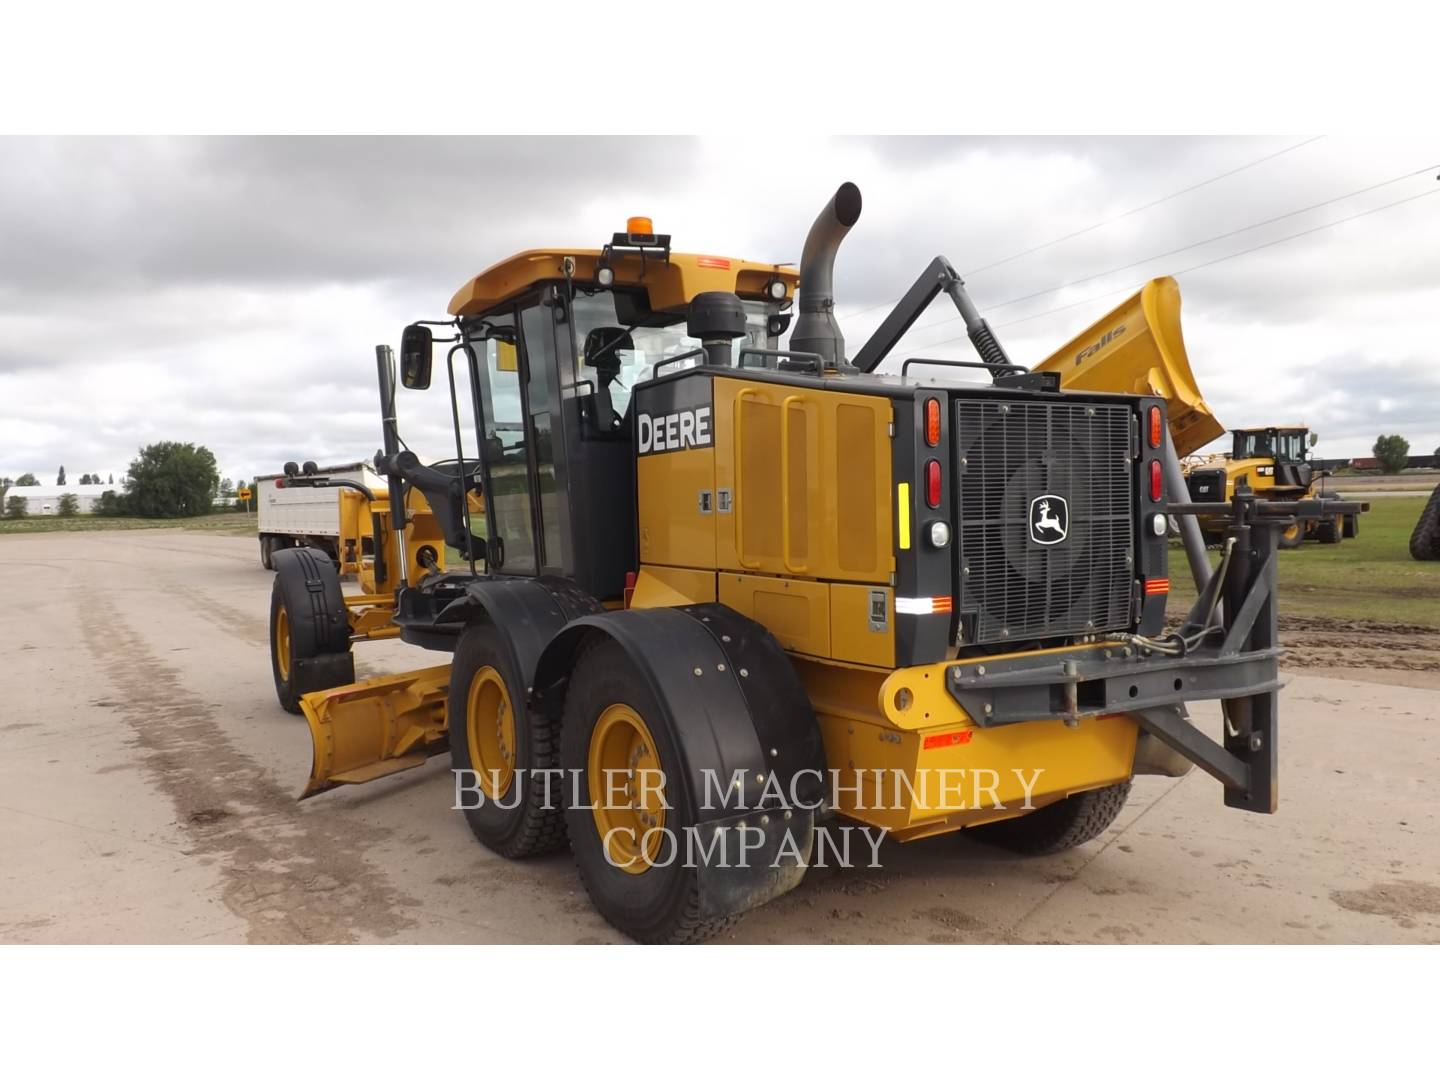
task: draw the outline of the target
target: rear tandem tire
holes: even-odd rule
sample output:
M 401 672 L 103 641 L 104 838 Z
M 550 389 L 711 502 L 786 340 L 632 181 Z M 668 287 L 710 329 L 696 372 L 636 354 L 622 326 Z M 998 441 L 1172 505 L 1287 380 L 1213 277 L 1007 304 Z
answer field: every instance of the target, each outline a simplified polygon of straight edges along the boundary
M 1423 561 L 1431 561 L 1440 559 L 1440 485 L 1436 486 L 1423 510 L 1409 539 L 1409 551 L 1413 559 Z
M 485 798 L 463 811 L 473 833 L 484 844 L 505 858 L 518 858 L 561 849 L 566 845 L 562 779 L 553 773 L 559 763 L 559 724 L 550 716 L 526 708 L 526 686 L 516 672 L 506 641 L 493 623 L 483 619 L 468 625 L 462 634 L 452 664 L 447 712 L 452 768 L 473 771 Z M 473 791 L 465 796 L 467 804 L 478 799 Z
M 354 670 L 348 618 L 339 581 L 332 563 L 321 554 L 302 548 L 284 548 L 272 553 L 271 560 L 275 570 L 269 623 L 270 655 L 277 698 L 285 710 L 300 715 L 302 694 L 354 682 Z M 300 679 L 297 663 L 323 657 L 333 658 Z
M 703 917 L 700 912 L 699 872 L 680 851 L 666 845 L 684 845 L 688 828 L 697 822 L 695 793 L 690 789 L 666 713 L 623 648 L 609 638 L 601 638 L 584 648 L 577 660 L 564 701 L 560 759 L 568 777 L 584 776 L 585 784 L 567 783 L 567 803 L 579 795 L 580 803 L 566 806 L 567 827 L 579 874 L 595 907 L 611 924 L 637 942 L 648 944 L 685 944 L 700 942 L 731 927 L 741 916 Z M 642 792 L 648 789 L 643 774 L 659 766 L 661 808 L 626 791 L 607 794 L 605 779 L 592 776 L 591 761 L 618 763 L 616 770 L 602 764 L 601 773 L 623 771 L 627 760 Z M 657 850 L 627 843 L 626 831 L 642 840 L 652 830 L 658 839 Z M 621 834 L 607 849 L 601 830 L 602 816 L 610 832 Z M 639 762 L 654 762 L 647 771 Z
M 1315 527 L 1315 536 L 1320 544 L 1337 544 L 1341 542 L 1342 525 L 1338 516 L 1319 521 Z
M 1128 781 L 1121 784 L 1079 793 L 1019 817 L 973 827 L 966 831 L 977 839 L 1023 855 L 1048 855 L 1065 851 L 1096 838 L 1112 824 L 1127 800 L 1132 785 Z
M 266 535 L 259 538 L 260 552 L 260 556 L 262 567 L 266 570 L 273 570 L 272 556 L 273 544 L 272 539 Z

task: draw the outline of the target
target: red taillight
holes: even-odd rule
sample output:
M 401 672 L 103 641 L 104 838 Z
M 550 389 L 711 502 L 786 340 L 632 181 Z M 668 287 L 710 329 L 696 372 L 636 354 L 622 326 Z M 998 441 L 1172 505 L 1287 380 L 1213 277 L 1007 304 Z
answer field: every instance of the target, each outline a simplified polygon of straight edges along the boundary
M 1148 439 L 1150 448 L 1158 448 L 1161 444 L 1163 432 L 1162 425 L 1162 414 L 1159 406 L 1153 406 L 1149 409 L 1148 426 Z
M 278 489 L 282 489 L 286 486 L 284 478 L 277 478 L 275 481 L 275 487 Z
M 927 445 L 932 447 L 937 446 L 940 439 L 940 407 L 938 399 L 928 398 L 925 404 L 925 440 Z
M 927 462 L 925 474 L 926 496 L 927 505 L 932 509 L 938 508 L 941 501 L 941 468 L 938 460 L 932 459 Z
M 1163 493 L 1161 464 L 1159 460 L 1150 461 L 1149 493 L 1152 501 L 1159 501 Z

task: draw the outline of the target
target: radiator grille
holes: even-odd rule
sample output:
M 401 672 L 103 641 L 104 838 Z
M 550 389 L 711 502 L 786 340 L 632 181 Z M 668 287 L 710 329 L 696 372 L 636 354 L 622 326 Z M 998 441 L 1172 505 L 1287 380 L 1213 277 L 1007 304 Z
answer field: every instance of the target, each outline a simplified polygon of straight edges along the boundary
M 961 613 L 967 643 L 1014 641 L 1129 628 L 1132 621 L 1134 526 L 1134 462 L 1131 456 L 1131 409 L 1123 405 L 1034 402 L 1002 402 L 960 399 L 956 405 L 956 427 Z M 1048 495 L 1054 507 L 1039 513 L 1056 519 L 1064 512 L 1056 497 L 1068 508 L 1068 535 L 1054 543 L 1038 543 L 1032 522 L 1037 498 Z M 1041 527 L 1039 534 L 1048 541 L 1057 530 Z

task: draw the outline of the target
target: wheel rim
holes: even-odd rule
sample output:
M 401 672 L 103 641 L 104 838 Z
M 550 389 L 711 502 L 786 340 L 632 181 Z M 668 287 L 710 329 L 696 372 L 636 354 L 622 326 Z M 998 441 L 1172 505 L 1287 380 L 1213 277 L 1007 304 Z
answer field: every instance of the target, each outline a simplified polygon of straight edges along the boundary
M 504 680 L 496 669 L 487 666 L 479 669 L 472 679 L 467 697 L 466 730 L 471 767 L 477 772 L 477 783 L 486 796 L 492 799 L 502 799 L 513 783 L 517 740 L 513 708 Z
M 640 874 L 650 870 L 663 846 L 666 809 L 664 797 L 664 776 L 654 739 L 642 717 L 628 705 L 619 702 L 606 708 L 598 719 L 590 739 L 587 761 L 589 797 L 594 823 L 611 864 L 628 873 Z
M 290 676 L 291 658 L 291 643 L 287 612 L 284 606 L 280 606 L 277 613 L 275 631 L 275 644 L 277 665 L 282 681 L 288 682 Z

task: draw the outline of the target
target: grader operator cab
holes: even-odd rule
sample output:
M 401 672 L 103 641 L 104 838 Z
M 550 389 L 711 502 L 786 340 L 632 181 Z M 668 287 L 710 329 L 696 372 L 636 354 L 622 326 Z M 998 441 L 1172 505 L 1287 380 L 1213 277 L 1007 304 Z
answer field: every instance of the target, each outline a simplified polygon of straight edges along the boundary
M 1318 443 L 1318 435 L 1302 425 L 1232 430 L 1233 450 L 1221 457 L 1195 461 L 1185 470 L 1189 496 L 1196 502 L 1227 503 L 1239 488 L 1247 488 L 1261 500 L 1297 501 L 1325 495 L 1324 480 L 1332 474 L 1315 466 L 1309 452 Z M 1359 535 L 1359 514 L 1368 509 L 1368 502 L 1352 513 L 1339 513 L 1315 519 L 1298 518 L 1281 531 L 1278 543 L 1281 549 L 1295 548 L 1307 539 L 1329 544 Z M 1225 518 L 1202 514 L 1199 519 L 1207 541 L 1214 543 L 1223 541 Z
M 448 320 L 410 326 L 401 339 L 400 384 L 421 391 L 440 361 L 455 431 L 455 458 L 425 466 L 401 442 L 391 350 L 377 348 L 384 449 L 375 458 L 387 490 L 341 492 L 367 504 L 374 555 L 356 594 L 344 595 L 331 563 L 304 550 L 279 552 L 271 621 L 275 679 L 281 703 L 306 715 L 315 750 L 306 796 L 411 768 L 448 748 L 458 801 L 478 839 L 509 858 L 570 846 L 590 896 L 609 922 L 640 941 L 695 941 L 799 883 L 821 831 L 838 819 L 909 840 L 964 828 L 1020 852 L 1055 852 L 1097 836 L 1117 815 L 1136 772 L 1182 773 L 1193 761 L 1222 782 L 1226 805 L 1269 814 L 1277 803 L 1274 541 L 1288 521 L 1337 509 L 1309 502 L 1274 505 L 1237 493 L 1224 508 L 1227 550 L 1213 576 L 1196 529 L 1185 534 L 1201 597 L 1176 630 L 1166 633 L 1167 516 L 1216 511 L 1186 501 L 1174 445 L 1194 448 L 1219 431 L 1188 371 L 1174 281 L 1157 281 L 1030 372 L 1010 360 L 943 257 L 932 262 L 880 329 L 852 358 L 834 316 L 833 259 L 862 210 L 859 189 L 844 184 L 814 222 L 797 271 L 730 258 L 679 254 L 642 219 L 599 250 L 526 251 L 482 272 L 452 298 Z M 877 372 L 904 332 L 942 291 L 959 307 L 979 361 L 906 360 L 898 375 Z M 433 668 L 354 682 L 352 643 L 394 635 L 447 656 Z M 1225 702 L 1223 744 L 1190 724 L 1184 703 L 1208 697 Z M 446 568 L 447 546 L 466 566 Z

